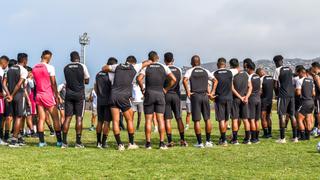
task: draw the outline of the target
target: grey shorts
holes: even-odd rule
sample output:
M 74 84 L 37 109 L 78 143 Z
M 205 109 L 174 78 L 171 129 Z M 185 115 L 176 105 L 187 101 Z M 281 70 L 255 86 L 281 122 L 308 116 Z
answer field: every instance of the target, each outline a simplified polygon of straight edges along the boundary
M 186 103 L 186 109 L 187 113 L 191 113 L 191 101 L 190 103 Z
M 143 112 L 143 105 L 144 107 L 143 102 L 132 102 L 132 110 L 135 112 Z

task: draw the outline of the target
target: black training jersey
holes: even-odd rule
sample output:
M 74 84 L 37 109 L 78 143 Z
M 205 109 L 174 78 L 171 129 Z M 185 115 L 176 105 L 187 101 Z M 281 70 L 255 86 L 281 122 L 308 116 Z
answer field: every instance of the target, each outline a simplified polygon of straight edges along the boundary
M 138 71 L 139 72 L 141 70 L 142 64 L 136 64 L 134 65 L 126 63 L 124 64 L 119 64 L 113 65 L 111 66 L 112 70 L 110 71 L 114 72 L 114 78 L 113 82 L 112 91 L 111 91 L 113 96 L 123 96 L 126 98 L 130 98 L 132 95 L 133 84 L 132 84 L 135 77 Z
M 233 77 L 233 82 L 234 88 L 241 96 L 245 96 L 248 90 L 248 84 L 250 81 L 249 76 L 246 71 L 241 71 Z M 235 95 L 234 98 L 237 98 Z
M 273 87 L 274 85 L 272 76 L 266 75 L 268 76 L 265 76 L 261 77 L 261 84 L 262 92 L 261 97 L 262 101 L 271 101 L 272 103 L 273 95 Z
M 213 73 L 214 77 L 218 82 L 215 95 L 217 96 L 216 100 L 232 100 L 232 87 L 233 75 L 231 71 L 226 69 L 219 69 Z
M 279 90 L 279 94 L 278 96 L 282 98 L 289 98 L 294 97 L 294 91 L 293 78 L 293 74 L 292 70 L 289 67 L 283 66 L 276 68 L 273 78 L 273 79 L 278 82 Z
M 167 92 L 170 93 L 175 93 L 179 95 L 180 95 L 180 83 L 182 74 L 180 73 L 182 73 L 181 69 L 175 66 L 171 65 L 172 66 L 168 66 L 169 68 L 176 78 L 176 82 L 172 88 Z M 166 80 L 164 86 L 165 87 L 167 87 L 169 85 L 169 81 L 171 80 L 167 79 Z
M 84 80 L 89 78 L 89 75 L 87 69 L 85 65 L 77 62 L 76 62 L 68 64 L 64 69 L 64 73 L 66 82 L 66 98 L 70 98 L 75 99 L 75 98 L 82 99 L 85 97 L 85 87 Z
M 97 98 L 97 104 L 100 105 L 108 105 L 109 103 L 109 98 L 111 94 L 111 81 L 110 81 L 108 73 L 106 73 L 102 71 L 100 71 L 96 76 L 96 81 L 95 79 Z
M 163 92 L 164 84 L 167 77 L 171 72 L 170 68 L 160 63 L 154 63 L 144 68 L 141 72 L 141 74 L 145 75 L 145 86 L 146 91 L 150 91 Z
M 250 97 L 251 98 L 253 98 L 255 100 L 260 100 L 260 96 L 261 84 L 260 77 L 256 74 L 251 74 L 249 77 L 251 81 L 252 87 L 252 91 Z
M 207 70 L 199 66 L 196 66 L 186 71 L 184 77 L 189 79 L 190 85 L 190 91 L 193 93 L 206 93 L 208 90 L 208 80 L 213 80 L 214 78 L 212 74 Z
M 316 83 L 318 82 L 314 81 L 315 88 L 316 96 L 317 99 L 320 99 L 320 86 Z M 315 75 L 319 77 L 319 74 Z
M 21 78 L 26 79 L 28 74 L 27 70 L 23 67 L 20 65 L 15 65 L 11 67 L 10 67 L 8 71 L 7 72 L 7 84 L 9 92 L 11 93 L 13 92 L 15 87 L 18 83 Z M 18 92 L 23 92 L 24 90 L 23 84 Z
M 302 78 L 298 80 L 296 86 L 297 89 L 301 89 L 301 94 L 300 96 L 301 100 L 313 100 L 313 95 L 312 97 L 314 87 L 313 80 L 309 78 Z

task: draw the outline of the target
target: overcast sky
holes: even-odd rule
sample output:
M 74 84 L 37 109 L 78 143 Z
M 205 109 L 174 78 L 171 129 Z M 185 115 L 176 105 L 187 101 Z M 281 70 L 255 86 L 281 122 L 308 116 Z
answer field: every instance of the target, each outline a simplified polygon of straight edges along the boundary
M 122 62 L 129 55 L 134 55 L 140 60 L 145 59 L 149 50 L 157 50 L 162 57 L 164 52 L 169 51 L 174 52 L 176 63 L 180 66 L 189 65 L 190 57 L 195 54 L 199 54 L 204 62 L 214 61 L 221 56 L 228 58 L 235 57 L 241 59 L 248 57 L 255 59 L 271 59 L 273 55 L 280 53 L 289 58 L 298 57 L 307 59 L 319 56 L 320 46 L 320 1 L 316 0 L 185 0 L 116 0 L 112 1 L 94 0 L 12 0 L 0 2 L 1 9 L 0 22 L 0 54 L 5 54 L 15 59 L 18 52 L 25 52 L 29 54 L 32 67 L 38 60 L 43 49 L 50 49 L 54 54 L 53 65 L 55 65 L 59 81 L 63 81 L 62 69 L 69 61 L 69 53 L 73 50 L 79 50 L 78 38 L 83 32 L 87 32 L 91 38 L 91 43 L 87 50 L 87 59 L 89 71 L 93 77 L 109 56 L 114 56 Z

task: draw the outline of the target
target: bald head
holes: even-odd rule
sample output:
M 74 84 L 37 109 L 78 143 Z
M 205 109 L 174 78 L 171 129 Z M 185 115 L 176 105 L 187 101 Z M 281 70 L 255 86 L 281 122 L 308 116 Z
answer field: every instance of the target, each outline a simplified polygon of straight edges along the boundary
M 191 59 L 191 63 L 192 67 L 199 66 L 201 65 L 200 57 L 198 55 L 194 55 Z

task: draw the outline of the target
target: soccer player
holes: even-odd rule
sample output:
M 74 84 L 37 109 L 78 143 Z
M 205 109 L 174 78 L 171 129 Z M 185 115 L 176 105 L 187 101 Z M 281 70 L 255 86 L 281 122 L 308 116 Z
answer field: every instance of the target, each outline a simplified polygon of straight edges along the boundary
M 285 122 L 286 116 L 288 113 L 291 123 L 292 127 L 293 139 L 294 142 L 297 142 L 298 138 L 297 137 L 297 124 L 295 116 L 295 110 L 294 93 L 295 89 L 293 83 L 293 74 L 292 70 L 288 67 L 283 65 L 283 57 L 280 55 L 278 55 L 273 58 L 274 64 L 275 62 L 276 69 L 273 76 L 275 93 L 278 97 L 278 111 L 280 130 L 280 137 L 276 142 L 281 144 L 286 143 L 285 134 L 285 130 L 286 124 Z
M 180 83 L 182 75 L 182 70 L 179 68 L 173 65 L 174 64 L 174 60 L 172 52 L 168 52 L 164 54 L 164 61 L 174 75 L 176 79 L 176 83 L 171 87 L 165 95 L 165 102 L 166 100 L 164 119 L 165 117 L 165 126 L 167 135 L 168 143 L 167 147 L 173 147 L 174 145 L 173 141 L 172 140 L 172 136 L 171 121 L 173 118 L 172 113 L 172 111 L 174 115 L 177 122 L 177 126 L 179 131 L 180 137 L 180 146 L 186 147 L 188 145 L 184 137 L 184 126 L 182 120 L 181 109 L 181 105 L 180 94 L 181 96 L 180 87 Z M 166 79 L 165 84 L 165 88 L 169 85 L 170 81 L 170 79 Z
M 143 108 L 143 100 L 144 98 L 140 88 L 136 81 L 136 78 L 134 78 L 133 83 L 132 97 L 131 100 L 132 105 L 133 115 L 132 119 L 134 120 L 135 113 L 137 113 L 138 116 L 137 121 L 136 130 L 139 130 L 140 125 L 142 116 Z M 134 56 L 130 56 L 126 58 L 131 60 L 135 65 L 137 62 L 136 58 Z M 137 73 L 136 76 L 138 75 Z
M 315 135 L 318 136 L 320 135 L 320 63 L 318 62 L 314 62 L 310 65 L 312 66 L 311 71 L 314 82 L 316 94 L 315 99 L 315 121 L 317 125 L 315 128 Z
M 107 139 L 109 132 L 110 127 L 110 123 L 112 120 L 110 102 L 110 98 L 112 85 L 110 77 L 110 73 L 106 73 L 106 72 L 101 71 L 96 75 L 95 84 L 95 91 L 97 94 L 97 107 L 98 119 L 98 123 L 96 127 L 97 143 L 97 148 L 107 148 Z M 117 63 L 118 61 L 114 58 L 109 58 L 107 64 L 108 65 L 118 64 Z M 102 131 L 103 133 L 102 139 L 101 140 L 101 135 Z
M 143 63 L 135 64 L 137 62 L 132 58 L 128 58 L 124 64 L 115 64 L 110 66 L 108 65 L 104 66 L 103 69 L 104 72 L 114 72 L 114 77 L 112 81 L 113 83 L 111 93 L 111 109 L 114 135 L 117 142 L 119 152 L 125 150 L 124 144 L 121 142 L 119 123 L 120 119 L 119 115 L 121 110 L 125 119 L 127 123 L 127 129 L 129 138 L 129 142 L 128 149 L 135 149 L 139 148 L 134 141 L 134 125 L 132 117 L 133 117 L 133 112 L 131 106 L 130 99 L 132 95 L 133 84 L 133 80 L 137 73 L 143 68 L 152 63 L 151 61 L 144 61 Z
M 90 126 L 89 131 L 93 131 L 95 130 L 95 126 L 97 117 L 97 95 L 95 91 L 95 89 L 94 87 L 92 91 L 91 91 L 89 99 L 92 104 L 92 108 L 91 121 L 91 128 Z
M 61 122 L 60 122 L 58 110 L 56 105 L 60 102 L 55 75 L 55 68 L 49 64 L 52 58 L 52 53 L 48 50 L 43 50 L 41 57 L 41 62 L 35 65 L 32 71 L 36 87 L 36 100 L 38 116 L 38 129 L 39 143 L 39 147 L 43 147 L 47 145 L 44 138 L 44 125 L 46 118 L 46 110 L 50 114 L 53 121 L 56 136 L 57 140 L 56 147 L 62 147 L 61 128 Z
M 265 138 L 271 138 L 272 136 L 272 123 L 271 114 L 272 110 L 273 90 L 273 80 L 272 76 L 268 75 L 264 69 L 260 68 L 259 67 L 256 71 L 256 75 L 257 73 L 260 77 L 261 85 L 261 124 L 263 129 L 263 133 L 264 133 L 262 137 Z
M 312 121 L 312 113 L 314 109 L 314 102 L 313 98 L 315 95 L 315 91 L 313 81 L 313 79 L 307 77 L 306 69 L 304 67 L 300 67 L 297 71 L 298 74 L 300 79 L 297 81 L 296 88 L 296 94 L 300 97 L 301 101 L 301 105 L 298 110 L 298 119 L 300 135 L 301 136 L 300 140 L 310 140 L 310 133 L 312 129 L 313 124 Z
M 251 143 L 255 144 L 260 142 L 259 139 L 259 123 L 261 112 L 261 101 L 260 94 L 261 84 L 260 77 L 256 74 L 255 73 L 255 65 L 252 61 L 247 64 L 247 72 L 252 85 L 252 89 L 251 94 L 248 100 L 249 114 L 249 118 L 251 133 Z
M 24 114 L 24 105 L 25 107 L 24 98 L 25 100 L 24 93 L 25 93 L 24 88 L 24 83 L 27 78 L 28 74 L 27 70 L 24 68 L 27 64 L 28 60 L 28 55 L 24 53 L 19 53 L 17 57 L 18 60 L 18 64 L 11 67 L 8 71 L 6 77 L 3 82 L 3 87 L 6 93 L 6 101 L 8 102 L 8 106 L 12 111 L 11 115 L 13 116 L 15 122 L 14 123 L 14 127 L 13 136 L 9 145 L 9 147 L 14 147 L 12 148 L 19 147 L 25 145 L 25 143 L 23 139 L 20 135 L 20 130 L 22 126 L 21 122 Z
M 0 88 L 0 145 L 7 145 L 7 143 L 3 141 L 3 129 L 5 120 L 4 117 L 3 118 L 5 108 L 4 97 L 3 91 L 2 82 L 4 78 L 4 71 L 3 69 L 4 63 L 2 63 L 2 61 L 6 62 L 9 61 L 9 58 L 5 56 L 1 56 L 3 57 L 0 57 Z
M 210 148 L 214 146 L 211 140 L 211 134 L 212 126 L 210 118 L 210 108 L 209 97 L 213 99 L 212 91 L 208 88 L 209 86 L 208 81 L 212 81 L 213 84 L 214 76 L 207 70 L 201 67 L 200 68 L 201 62 L 199 55 L 194 55 L 191 59 L 192 68 L 186 71 L 183 79 L 183 83 L 187 96 L 190 98 L 191 104 L 192 121 L 194 122 L 194 129 L 197 139 L 197 143 L 194 147 L 201 148 L 207 147 Z M 200 121 L 201 119 L 201 114 L 205 122 L 206 142 L 205 147 L 202 142 Z M 190 82 L 190 88 L 188 87 Z
M 165 94 L 176 84 L 176 79 L 174 75 L 171 71 L 170 68 L 158 62 L 159 58 L 158 54 L 154 51 L 151 51 L 148 55 L 148 59 L 153 63 L 142 69 L 137 79 L 139 85 L 141 89 L 145 96 L 144 104 L 145 120 L 146 148 L 151 150 L 151 135 L 152 121 L 154 113 L 156 113 L 156 118 L 158 122 L 159 131 L 160 137 L 160 142 L 159 147 L 164 150 L 168 147 L 164 144 L 165 128 L 164 116 L 165 110 Z M 143 84 L 143 80 L 145 77 L 145 90 Z M 166 84 L 166 87 L 164 87 L 164 82 L 165 84 L 166 79 L 169 79 Z
M 26 68 L 28 72 L 28 77 L 26 81 L 26 95 L 29 102 L 28 102 L 26 110 L 26 118 L 28 129 L 29 127 L 31 137 L 37 137 L 36 133 L 35 132 L 33 122 L 33 118 L 37 115 L 35 97 L 35 86 L 31 67 L 26 67 Z
M 213 73 L 214 79 L 215 79 L 214 84 L 214 88 L 212 94 L 216 95 L 215 102 L 215 111 L 216 119 L 219 123 L 220 136 L 219 143 L 219 144 L 223 146 L 227 146 L 228 144 L 226 138 L 227 125 L 227 121 L 229 120 L 232 103 L 233 97 L 232 98 L 233 75 L 231 71 L 227 69 L 226 68 L 226 59 L 224 58 L 219 58 L 217 62 L 217 64 L 218 70 Z
M 240 70 L 240 67 L 238 59 L 234 58 L 232 59 L 231 59 L 229 63 L 231 68 L 230 71 L 232 72 L 233 76 L 233 90 L 232 88 L 233 96 L 233 101 L 231 110 L 232 128 L 232 137 L 231 144 L 237 145 L 238 144 L 238 132 L 240 125 L 240 120 L 242 120 L 244 125 L 245 133 L 245 137 L 243 141 L 243 144 L 251 144 L 250 139 L 250 124 L 248 119 L 249 115 L 248 102 L 249 96 L 251 95 L 252 87 L 251 81 L 247 72 L 243 70 Z
M 84 64 L 80 63 L 80 57 L 78 51 L 74 51 L 70 53 L 70 57 L 71 63 L 64 67 L 64 72 L 66 83 L 65 109 L 65 120 L 63 126 L 63 141 L 62 148 L 68 148 L 67 136 L 69 129 L 71 120 L 73 115 L 77 116 L 76 117 L 76 141 L 75 148 L 85 148 L 81 141 L 82 132 L 83 124 L 83 117 L 85 105 L 85 84 L 89 84 L 89 80 L 90 76 L 87 68 Z

